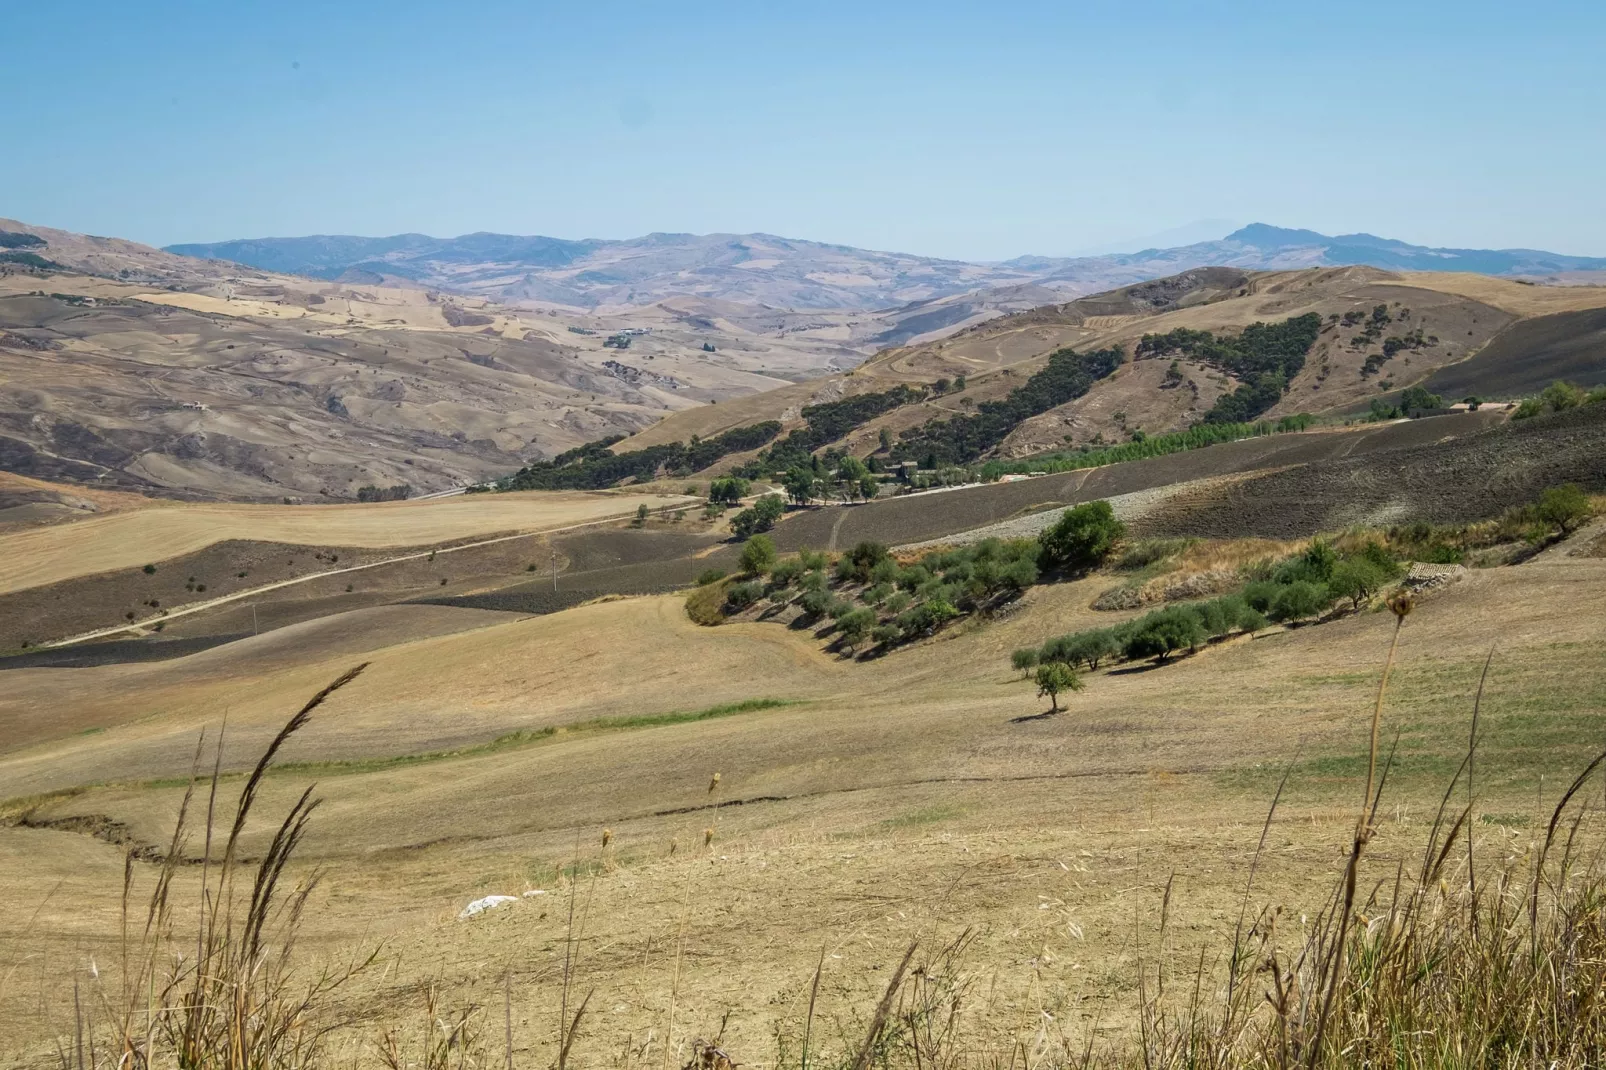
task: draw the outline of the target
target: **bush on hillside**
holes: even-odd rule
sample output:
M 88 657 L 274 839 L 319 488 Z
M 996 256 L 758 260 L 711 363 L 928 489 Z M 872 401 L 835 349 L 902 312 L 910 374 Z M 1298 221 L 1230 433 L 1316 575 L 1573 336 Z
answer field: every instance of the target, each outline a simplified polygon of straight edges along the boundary
M 1125 532 L 1125 527 L 1115 516 L 1109 503 L 1101 500 L 1082 504 L 1065 511 L 1060 520 L 1040 535 L 1042 563 L 1074 572 L 1095 568 L 1102 563 Z
M 1592 509 L 1589 498 L 1577 484 L 1565 484 L 1560 486 L 1549 488 L 1542 493 L 1537 510 L 1539 518 L 1556 527 L 1564 534 L 1570 533 L 1590 518 Z
M 1305 580 L 1297 580 L 1283 586 L 1273 601 L 1268 615 L 1272 620 L 1286 622 L 1302 619 L 1318 615 L 1332 603 L 1333 597 L 1326 585 Z
M 777 556 L 775 544 L 768 535 L 758 534 L 749 538 L 743 546 L 740 556 L 740 564 L 745 573 L 756 576 L 765 574 L 775 567 Z

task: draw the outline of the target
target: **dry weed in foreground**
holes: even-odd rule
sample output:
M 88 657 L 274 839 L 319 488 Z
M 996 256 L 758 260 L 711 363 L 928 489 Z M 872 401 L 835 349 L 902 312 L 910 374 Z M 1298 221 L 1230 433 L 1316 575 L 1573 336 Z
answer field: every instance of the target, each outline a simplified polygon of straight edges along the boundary
M 323 1040 L 340 1023 L 326 1016 L 333 993 L 373 959 L 301 980 L 291 970 L 291 955 L 306 903 L 318 880 L 315 875 L 283 892 L 280 882 L 318 804 L 308 788 L 286 814 L 252 873 L 248 890 L 239 879 L 248 872 L 238 859 L 239 842 L 265 772 L 282 746 L 329 696 L 361 675 L 366 663 L 349 670 L 311 698 L 275 736 L 246 781 L 218 863 L 211 861 L 223 739 L 220 731 L 207 798 L 197 920 L 193 944 L 175 932 L 172 911 L 173 881 L 181 866 L 189 836 L 189 815 L 199 777 L 193 774 L 137 934 L 130 934 L 135 854 L 125 856 L 120 975 L 114 986 L 100 976 L 86 998 L 75 987 L 74 1036 L 58 1045 L 58 1061 L 64 1070 L 135 1069 L 169 1066 L 197 1070 L 295 1070 L 322 1066 Z M 195 751 L 197 767 L 204 747 L 204 734 Z
M 1368 773 L 1350 850 L 1326 905 L 1290 946 L 1279 941 L 1280 909 L 1248 910 L 1253 880 L 1288 777 L 1272 802 L 1250 870 L 1237 930 L 1214 965 L 1202 960 L 1181 1000 L 1166 992 L 1167 968 L 1140 965 L 1137 1035 L 1105 1043 L 1074 1035 L 1050 1017 L 1029 1037 L 991 1021 L 970 994 L 988 970 L 968 971 L 969 931 L 920 961 L 912 943 L 859 1031 L 822 1044 L 815 1018 L 825 956 L 814 974 L 804 1021 L 779 1025 L 769 1063 L 781 1070 L 1027 1070 L 1295 1068 L 1597 1067 L 1606 1062 L 1606 887 L 1597 858 L 1583 858 L 1584 785 L 1606 760 L 1603 752 L 1578 775 L 1556 805 L 1535 856 L 1477 873 L 1474 863 L 1474 767 L 1484 683 L 1479 684 L 1466 757 L 1446 789 L 1417 863 L 1361 877 L 1393 754 L 1379 760 L 1382 714 L 1390 670 L 1411 603 L 1395 599 L 1396 625 L 1369 724 Z M 201 917 L 192 952 L 170 933 L 169 891 L 185 839 L 188 793 L 139 936 L 125 939 L 122 984 L 75 1005 L 75 1033 L 58 1047 L 62 1069 L 313 1070 L 333 1065 L 323 1041 L 340 1023 L 329 1013 L 332 995 L 364 962 L 297 982 L 288 961 L 312 881 L 282 896 L 277 885 L 316 805 L 307 792 L 292 807 L 256 868 L 249 896 L 235 891 L 236 845 L 262 775 L 280 747 L 318 705 L 362 671 L 359 666 L 316 695 L 279 733 L 248 780 L 214 880 L 210 856 L 217 769 L 208 798 Z M 493 1055 L 479 1028 L 476 1008 L 445 1013 L 430 990 L 411 1031 L 388 1031 L 362 1049 L 393 1070 L 475 1070 L 513 1066 L 510 978 L 503 976 L 505 1052 Z M 574 1048 L 590 994 L 570 1013 L 574 962 L 566 961 L 557 1047 L 541 1066 L 613 1064 L 612 1043 L 589 1055 Z M 715 1041 L 694 1043 L 686 1070 L 727 1070 L 737 1064 Z M 668 1069 L 679 983 L 683 917 L 661 1060 Z M 1158 923 L 1164 947 L 1170 884 Z

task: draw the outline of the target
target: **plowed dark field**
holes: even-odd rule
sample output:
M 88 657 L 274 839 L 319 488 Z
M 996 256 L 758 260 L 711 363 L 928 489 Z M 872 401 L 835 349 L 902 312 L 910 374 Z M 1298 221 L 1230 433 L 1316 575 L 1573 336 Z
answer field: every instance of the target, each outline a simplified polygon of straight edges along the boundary
M 1436 393 L 1456 400 L 1475 394 L 1487 398 L 1511 399 L 1533 395 L 1558 379 L 1591 386 L 1606 382 L 1606 308 L 1553 315 L 1520 321 L 1503 331 L 1471 359 L 1440 369 L 1427 380 L 1426 387 Z
M 1573 481 L 1594 492 L 1606 491 L 1606 405 L 1593 405 L 1563 413 L 1504 425 L 1475 435 L 1439 442 L 1372 451 L 1366 455 L 1326 459 L 1177 497 L 1142 518 L 1136 526 L 1146 534 L 1215 537 L 1260 536 L 1289 539 L 1361 524 L 1383 524 L 1414 520 L 1459 524 L 1491 517 L 1509 507 L 1532 502 L 1545 487 Z
M 1382 425 L 1355 431 L 1277 435 L 1228 443 L 1183 453 L 1011 483 L 904 497 L 853 507 L 823 507 L 792 516 L 777 527 L 776 541 L 782 549 L 847 547 L 867 538 L 892 545 L 940 538 L 1002 520 L 1047 503 L 1071 504 L 1202 479 L 1344 458 L 1362 459 L 1386 451 L 1421 447 L 1444 439 L 1477 434 L 1504 419 L 1500 413 L 1479 412 Z

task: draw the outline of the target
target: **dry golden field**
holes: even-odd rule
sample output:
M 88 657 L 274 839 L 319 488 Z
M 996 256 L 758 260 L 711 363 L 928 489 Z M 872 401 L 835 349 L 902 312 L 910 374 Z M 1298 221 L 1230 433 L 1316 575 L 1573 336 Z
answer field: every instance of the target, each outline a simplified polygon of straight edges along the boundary
M 555 1062 L 566 954 L 574 1004 L 592 992 L 570 1059 L 579 1066 L 684 1063 L 692 1039 L 718 1036 L 739 1064 L 773 1064 L 777 1037 L 800 1024 L 821 962 L 815 1044 L 834 1052 L 858 1042 L 868 1010 L 911 938 L 937 947 L 972 929 L 973 1000 L 992 1031 L 1031 1050 L 1048 1033 L 1115 1036 L 1131 1026 L 1139 961 L 1165 961 L 1182 978 L 1230 937 L 1267 807 L 1284 771 L 1290 776 L 1250 897 L 1289 908 L 1289 928 L 1324 894 L 1353 829 L 1368 717 L 1394 618 L 1374 612 L 1215 646 L 1166 666 L 1098 671 L 1058 717 L 1028 719 L 1046 705 L 1007 663 L 1010 650 L 1117 615 L 1087 608 L 1110 577 L 1032 588 L 1020 611 L 863 664 L 834 659 L 807 633 L 772 624 L 691 625 L 677 596 L 611 600 L 533 619 L 417 605 L 330 619 L 167 662 L 74 670 L 18 669 L 0 673 L 0 795 L 34 796 L 28 827 L 0 826 L 0 1051 L 15 1063 L 48 1065 L 73 997 L 114 978 L 125 846 L 166 843 L 202 731 L 208 756 L 227 716 L 223 768 L 243 770 L 294 708 L 350 664 L 370 664 L 288 744 L 243 843 L 247 857 L 263 851 L 273 819 L 311 782 L 322 797 L 296 875 L 322 868 L 300 953 L 309 967 L 379 950 L 331 1009 L 348 1022 L 334 1043 L 355 1062 L 374 1061 L 384 1028 L 416 1025 L 430 983 L 446 1005 L 478 1004 L 478 1026 L 500 1065 L 505 999 L 518 1067 Z M 1606 560 L 1552 553 L 1520 566 L 1483 570 L 1424 598 L 1405 624 L 1382 725 L 1398 746 L 1368 880 L 1382 880 L 1413 853 L 1466 744 L 1473 694 L 1492 646 L 1474 824 L 1487 863 L 1521 858 L 1541 831 L 1538 814 L 1597 750 L 1606 720 Z M 472 898 L 543 891 L 468 921 L 455 917 Z M 783 703 L 695 720 L 665 716 L 761 698 Z M 182 867 L 173 892 L 181 912 L 191 910 L 197 867 Z M 52 732 L 23 746 L 21 724 L 44 717 Z M 135 898 L 149 886 L 153 866 L 134 864 Z M 223 780 L 225 820 L 241 780 Z M 1156 936 L 1168 885 L 1169 936 Z
M 314 543 L 375 548 L 416 546 L 499 532 L 543 532 L 631 514 L 642 504 L 655 509 L 674 501 L 663 494 L 529 492 L 366 504 L 291 506 L 220 503 L 182 503 L 122 495 L 115 511 L 65 523 L 0 532 L 0 593 L 161 561 L 231 539 L 289 543 Z

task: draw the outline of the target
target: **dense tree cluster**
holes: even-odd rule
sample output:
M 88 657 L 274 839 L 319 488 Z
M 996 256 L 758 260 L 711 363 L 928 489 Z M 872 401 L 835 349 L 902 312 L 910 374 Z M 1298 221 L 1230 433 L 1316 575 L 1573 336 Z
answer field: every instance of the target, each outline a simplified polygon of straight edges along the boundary
M 706 468 L 727 455 L 756 449 L 773 440 L 781 429 L 777 421 L 768 421 L 732 429 L 705 440 L 694 436 L 690 444 L 675 442 L 617 454 L 608 449 L 626 436 L 614 436 L 583 445 L 547 461 L 532 464 L 496 484 L 498 490 L 564 489 L 605 489 L 628 479 L 638 482 L 652 481 L 661 473 L 678 477 Z
M 758 533 L 769 531 L 785 512 L 785 499 L 776 494 L 770 494 L 762 497 L 750 507 L 735 514 L 730 521 L 731 530 L 739 538 L 747 538 Z
M 1205 423 L 1233 423 L 1253 420 L 1280 400 L 1288 384 L 1301 369 L 1320 332 L 1322 323 L 1319 314 L 1310 313 L 1275 324 L 1255 322 L 1235 336 L 1218 336 L 1209 331 L 1180 328 L 1166 333 L 1144 335 L 1137 347 L 1138 356 L 1179 355 L 1220 368 L 1244 382 L 1237 390 L 1220 398 L 1204 418 Z
M 814 467 L 813 451 L 837 440 L 875 417 L 924 398 L 924 391 L 903 385 L 884 392 L 860 394 L 836 401 L 805 406 L 801 414 L 806 426 L 790 431 L 786 437 L 760 453 L 758 457 L 737 469 L 737 474 L 750 478 L 763 478 L 793 469 Z
M 915 460 L 927 468 L 970 463 L 998 444 L 1023 421 L 1086 394 L 1095 383 L 1113 373 L 1124 362 L 1124 352 L 1118 347 L 1084 354 L 1065 348 L 1050 355 L 1047 365 L 1001 400 L 980 403 L 975 414 L 930 421 L 920 427 L 902 432 L 891 456 L 897 460 Z
M 399 484 L 386 487 L 382 487 L 375 485 L 366 485 L 359 488 L 357 492 L 357 501 L 362 502 L 379 502 L 405 500 L 411 496 L 412 490 L 411 486 L 407 484 Z

